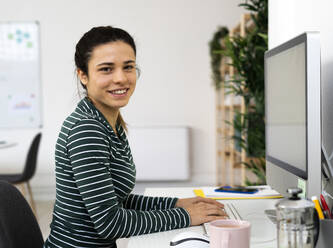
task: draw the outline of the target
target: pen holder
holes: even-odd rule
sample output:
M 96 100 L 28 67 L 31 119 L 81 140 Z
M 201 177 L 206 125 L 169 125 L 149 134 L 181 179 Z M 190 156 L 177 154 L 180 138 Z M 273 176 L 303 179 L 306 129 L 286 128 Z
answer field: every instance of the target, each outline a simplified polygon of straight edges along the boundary
M 318 241 L 316 247 L 319 248 L 327 248 L 332 247 L 333 241 L 333 219 L 323 219 L 319 221 L 321 222 L 320 223 L 319 236 Z

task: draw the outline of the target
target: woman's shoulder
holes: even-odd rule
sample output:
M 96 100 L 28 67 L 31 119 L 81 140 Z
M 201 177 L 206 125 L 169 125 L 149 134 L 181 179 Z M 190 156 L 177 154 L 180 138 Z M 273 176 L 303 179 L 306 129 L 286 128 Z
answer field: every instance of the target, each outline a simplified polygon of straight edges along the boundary
M 88 115 L 86 115 L 77 109 L 69 115 L 63 122 L 61 129 L 62 132 L 69 134 L 76 130 L 77 132 L 78 130 L 82 131 L 97 130 L 101 132 L 106 133 L 106 130 L 102 122 L 92 116 Z
M 102 118 L 96 115 L 94 115 L 92 111 L 88 107 L 85 103 L 85 99 L 80 101 L 75 109 L 63 122 L 59 136 L 60 135 L 64 140 L 68 140 L 71 137 L 79 138 L 83 138 L 88 135 L 88 136 L 93 137 L 100 139 L 105 139 L 107 143 L 109 141 L 109 137 L 108 131 L 103 122 Z
M 62 132 L 67 134 L 65 136 L 68 144 L 77 142 L 81 143 L 89 140 L 89 142 L 96 143 L 102 142 L 104 144 L 109 145 L 110 139 L 107 132 L 105 128 L 101 122 L 91 117 L 87 118 L 74 119 L 70 116 L 66 118 L 62 127 Z
M 66 118 L 63 124 L 68 130 L 73 131 L 74 129 L 78 129 L 82 131 L 85 130 L 85 131 L 94 130 L 98 130 L 102 132 L 106 132 L 105 128 L 102 122 L 99 120 L 95 118 L 89 116 L 85 117 L 78 118 L 76 117 L 75 112 Z

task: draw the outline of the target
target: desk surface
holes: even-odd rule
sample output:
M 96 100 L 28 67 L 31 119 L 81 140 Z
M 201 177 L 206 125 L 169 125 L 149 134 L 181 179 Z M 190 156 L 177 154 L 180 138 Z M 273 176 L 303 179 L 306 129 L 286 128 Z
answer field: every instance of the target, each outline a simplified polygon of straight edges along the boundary
M 169 248 L 169 243 L 172 238 L 179 233 L 186 231 L 193 231 L 202 234 L 205 232 L 203 226 L 195 226 L 186 228 L 173 230 L 169 231 L 136 236 L 126 239 L 120 239 L 117 243 L 129 248 L 157 248 L 157 244 L 159 248 Z M 257 200 L 225 200 L 220 202 L 232 202 L 237 208 L 242 216 L 246 219 L 250 221 L 251 217 L 264 216 L 264 209 L 273 209 L 278 199 L 259 199 Z M 167 196 L 183 198 L 194 197 L 193 187 L 182 188 L 176 187 L 174 188 L 147 188 L 144 194 L 148 196 Z M 272 222 L 268 231 L 260 229 L 261 225 L 252 225 L 251 229 L 251 233 L 260 233 L 262 238 L 269 234 L 269 237 L 273 237 L 271 241 L 263 242 L 257 241 L 254 239 L 251 240 L 251 248 L 277 248 L 276 233 L 276 227 Z M 246 215 L 250 218 L 248 219 L 245 215 Z M 246 213 L 243 211 L 246 210 Z
M 14 146 L 18 145 L 17 144 L 16 142 L 2 141 L 0 141 L 0 149 L 7 148 Z

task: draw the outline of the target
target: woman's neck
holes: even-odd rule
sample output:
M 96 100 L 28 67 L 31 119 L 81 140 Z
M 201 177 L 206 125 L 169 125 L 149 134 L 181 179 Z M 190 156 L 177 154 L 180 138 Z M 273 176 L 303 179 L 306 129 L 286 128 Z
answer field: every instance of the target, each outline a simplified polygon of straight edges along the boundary
M 116 124 L 119 113 L 119 109 L 117 109 L 111 108 L 105 105 L 95 101 L 90 98 L 88 98 L 94 105 L 103 115 L 112 128 L 115 133 L 117 134 Z
M 116 125 L 119 112 L 119 110 L 116 115 L 112 114 L 113 115 L 104 113 L 101 111 L 112 128 L 115 133 L 117 134 L 117 132 Z

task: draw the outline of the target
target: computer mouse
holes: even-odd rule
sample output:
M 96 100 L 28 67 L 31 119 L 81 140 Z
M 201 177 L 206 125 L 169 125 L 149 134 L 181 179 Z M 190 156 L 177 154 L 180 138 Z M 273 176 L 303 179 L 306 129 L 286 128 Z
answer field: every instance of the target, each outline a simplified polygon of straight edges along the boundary
M 209 248 L 209 238 L 205 235 L 194 232 L 189 231 L 185 231 L 176 235 L 170 242 L 170 247 L 173 248 Z

